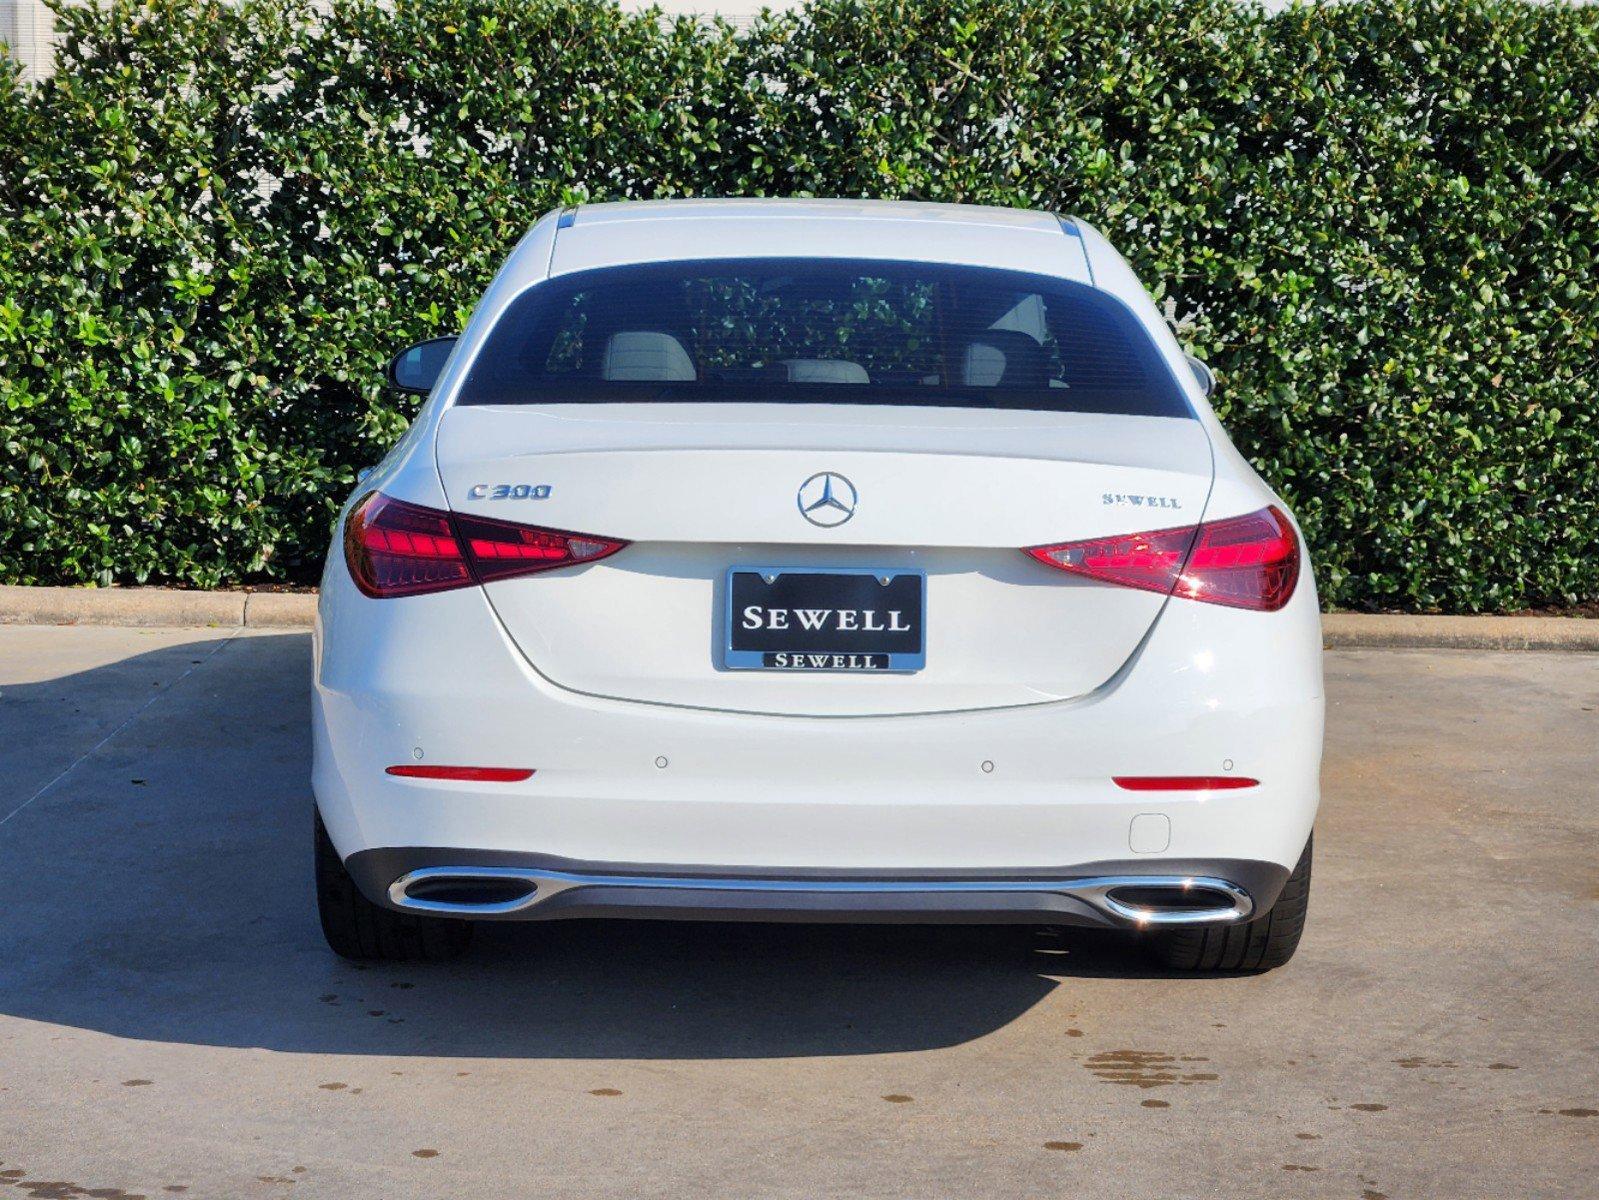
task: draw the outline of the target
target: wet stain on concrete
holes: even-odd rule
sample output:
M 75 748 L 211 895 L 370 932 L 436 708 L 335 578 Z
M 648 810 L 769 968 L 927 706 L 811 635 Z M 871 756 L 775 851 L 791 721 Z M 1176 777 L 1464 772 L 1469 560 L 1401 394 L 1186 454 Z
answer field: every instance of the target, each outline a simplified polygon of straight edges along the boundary
M 913 1102 L 913 1097 L 903 1094 L 894 1093 L 883 1095 L 882 1099 L 890 1103 L 900 1104 Z
M 30 1180 L 25 1178 L 27 1172 L 19 1167 L 0 1172 L 0 1184 L 18 1189 L 16 1194 L 26 1196 L 30 1200 L 76 1200 L 80 1198 L 91 1198 L 95 1200 L 148 1200 L 143 1194 L 130 1192 L 116 1187 L 86 1187 L 75 1182 L 60 1180 Z
M 1558 1110 L 1559 1115 L 1570 1117 L 1588 1117 L 1599 1116 L 1599 1110 L 1590 1108 L 1574 1107 L 1572 1108 L 1565 1108 Z
M 1075 1028 L 1070 1028 L 1065 1031 L 1067 1037 L 1077 1038 L 1083 1036 L 1083 1030 Z
M 1079 1142 L 1063 1141 L 1045 1141 L 1044 1148 L 1048 1150 L 1070 1152 L 1082 1149 L 1083 1144 Z
M 1160 1052 L 1122 1049 L 1097 1054 L 1084 1061 L 1084 1065 L 1103 1081 L 1147 1089 L 1172 1085 L 1186 1085 L 1217 1080 L 1215 1072 L 1188 1070 L 1189 1065 L 1208 1062 L 1207 1058 L 1195 1056 L 1176 1056 Z

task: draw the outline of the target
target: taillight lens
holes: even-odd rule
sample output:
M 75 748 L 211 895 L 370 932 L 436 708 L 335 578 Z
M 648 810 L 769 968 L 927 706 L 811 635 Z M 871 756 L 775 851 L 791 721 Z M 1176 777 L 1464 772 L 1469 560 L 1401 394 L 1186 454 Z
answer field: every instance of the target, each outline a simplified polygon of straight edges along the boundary
M 1300 559 L 1299 541 L 1286 515 L 1273 505 L 1258 512 L 1192 526 L 1028 548 L 1025 552 L 1045 565 L 1097 580 L 1207 602 L 1262 611 L 1276 611 L 1288 603 L 1297 583 Z
M 615 553 L 627 544 L 623 541 L 537 527 L 456 513 L 453 520 L 465 543 L 469 558 L 479 578 L 485 582 L 538 572 L 578 563 L 595 561 Z
M 626 542 L 440 511 L 373 493 L 358 504 L 345 524 L 344 546 L 346 561 L 356 586 L 370 598 L 390 598 L 435 592 L 597 560 L 624 548 Z
M 449 514 L 374 493 L 358 504 L 346 522 L 344 546 L 347 565 L 358 588 L 369 597 L 382 598 L 422 594 L 466 586 L 474 582 L 456 537 Z

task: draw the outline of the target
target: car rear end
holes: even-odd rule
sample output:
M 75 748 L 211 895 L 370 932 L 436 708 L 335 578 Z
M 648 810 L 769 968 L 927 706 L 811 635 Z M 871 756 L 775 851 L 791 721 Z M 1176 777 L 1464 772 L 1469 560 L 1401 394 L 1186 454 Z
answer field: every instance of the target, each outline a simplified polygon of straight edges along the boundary
M 348 504 L 324 581 L 316 640 L 314 784 L 328 843 L 366 903 L 415 918 L 533 919 L 599 915 L 1076 923 L 1137 929 L 1246 927 L 1267 915 L 1306 847 L 1317 801 L 1322 709 L 1317 600 L 1296 527 L 1224 438 L 1178 348 L 1124 262 L 1089 228 L 1045 215 L 911 206 L 700 204 L 603 206 L 539 223 L 489 290 L 410 434 Z

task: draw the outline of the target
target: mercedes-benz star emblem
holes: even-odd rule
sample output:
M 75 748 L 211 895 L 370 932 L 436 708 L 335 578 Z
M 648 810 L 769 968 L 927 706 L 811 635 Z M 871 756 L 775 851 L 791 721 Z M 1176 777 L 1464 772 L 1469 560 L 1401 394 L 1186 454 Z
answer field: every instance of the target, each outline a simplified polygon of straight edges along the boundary
M 848 521 L 854 514 L 859 499 L 854 485 L 845 477 L 833 472 L 820 472 L 805 480 L 798 492 L 798 507 L 805 519 L 815 525 L 823 527 L 833 527 Z

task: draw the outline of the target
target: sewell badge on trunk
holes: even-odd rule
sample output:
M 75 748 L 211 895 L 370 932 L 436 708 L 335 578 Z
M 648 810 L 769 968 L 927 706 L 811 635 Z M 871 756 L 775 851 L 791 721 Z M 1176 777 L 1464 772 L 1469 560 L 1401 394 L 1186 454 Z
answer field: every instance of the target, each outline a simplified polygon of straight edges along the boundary
M 889 570 L 738 567 L 728 570 L 724 667 L 732 670 L 899 672 L 917 671 L 925 666 L 925 575 L 919 571 Z

